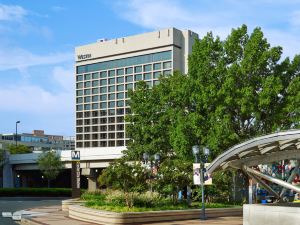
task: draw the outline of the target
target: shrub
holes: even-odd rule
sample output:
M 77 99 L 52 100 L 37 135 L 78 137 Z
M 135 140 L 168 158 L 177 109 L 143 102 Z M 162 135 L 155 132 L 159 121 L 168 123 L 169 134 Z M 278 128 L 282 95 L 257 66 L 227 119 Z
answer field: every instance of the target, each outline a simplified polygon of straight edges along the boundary
M 21 196 L 23 197 L 28 196 L 47 197 L 67 197 L 71 196 L 71 189 L 69 188 L 1 188 L 0 191 L 0 196 L 3 197 L 3 196 L 8 197 Z

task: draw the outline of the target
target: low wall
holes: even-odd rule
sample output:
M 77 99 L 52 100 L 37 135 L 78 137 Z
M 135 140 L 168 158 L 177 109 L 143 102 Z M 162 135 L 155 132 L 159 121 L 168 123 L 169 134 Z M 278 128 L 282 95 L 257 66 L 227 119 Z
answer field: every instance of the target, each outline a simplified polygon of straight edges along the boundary
M 150 222 L 169 221 L 178 220 L 199 219 L 201 210 L 197 209 L 193 210 L 178 210 L 160 211 L 140 212 L 118 213 L 112 212 L 93 209 L 78 205 L 69 205 L 69 217 L 80 220 L 88 222 L 92 222 L 98 224 L 117 225 L 126 224 L 130 224 Z M 221 209 L 206 209 L 206 216 L 209 218 L 217 217 L 236 216 L 242 216 L 242 208 L 225 208 Z
M 81 200 L 78 198 L 74 199 L 72 199 L 64 200 L 62 202 L 62 211 L 67 211 L 69 210 L 69 206 L 72 205 L 79 205 L 84 203 L 86 201 Z
M 254 204 L 250 205 L 249 204 L 245 204 L 244 206 L 243 204 L 243 225 L 299 225 L 300 223 L 300 207 L 292 207 L 295 206 L 297 205 L 278 206 L 274 205 L 258 205 Z

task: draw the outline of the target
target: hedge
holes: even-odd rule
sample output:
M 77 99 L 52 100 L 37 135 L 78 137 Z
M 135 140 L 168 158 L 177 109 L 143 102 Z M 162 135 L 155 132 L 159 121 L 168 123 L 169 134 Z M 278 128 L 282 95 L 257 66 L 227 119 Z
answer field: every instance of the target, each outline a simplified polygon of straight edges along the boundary
M 24 197 L 28 196 L 47 197 L 70 197 L 72 192 L 70 188 L 0 188 L 0 197 L 5 197 L 24 196 Z

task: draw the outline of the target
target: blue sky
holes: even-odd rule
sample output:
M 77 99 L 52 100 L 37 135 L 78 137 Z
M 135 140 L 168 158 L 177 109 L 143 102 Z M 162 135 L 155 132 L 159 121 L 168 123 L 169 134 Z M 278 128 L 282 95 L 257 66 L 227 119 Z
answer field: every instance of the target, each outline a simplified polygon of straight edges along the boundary
M 168 27 L 176 27 L 182 29 L 190 29 L 200 34 L 200 37 L 211 31 L 225 39 L 231 29 L 247 23 L 250 32 L 255 27 L 260 26 L 271 44 L 283 46 L 284 56 L 292 57 L 300 51 L 300 0 L 255 0 L 251 1 L 239 0 L 144 0 L 93 0 L 85 1 L 63 0 L 46 0 L 40 1 L 32 0 L 6 1 L 0 0 L 0 133 L 14 132 L 15 122 L 20 119 L 19 132 L 30 132 L 34 129 L 44 129 L 46 133 L 59 134 L 70 136 L 74 134 L 74 46 L 95 42 L 99 38 L 113 38 L 126 36 Z

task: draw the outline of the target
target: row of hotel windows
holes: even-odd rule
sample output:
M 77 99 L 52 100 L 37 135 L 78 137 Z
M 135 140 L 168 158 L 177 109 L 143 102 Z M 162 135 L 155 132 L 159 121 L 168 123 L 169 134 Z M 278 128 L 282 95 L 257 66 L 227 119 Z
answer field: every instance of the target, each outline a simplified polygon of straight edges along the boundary
M 94 102 L 105 101 L 109 100 L 113 100 L 118 99 L 118 100 L 123 99 L 128 97 L 127 95 L 127 91 L 126 93 L 121 92 L 116 94 L 114 93 L 110 94 L 98 95 L 82 97 L 77 97 L 76 102 L 78 104 L 84 103 L 82 102 L 84 101 L 85 103 Z
M 124 132 L 119 132 L 117 133 L 105 133 L 83 134 L 78 134 L 76 135 L 76 139 L 77 141 L 88 140 L 109 139 L 124 139 Z
M 121 100 L 119 101 L 102 102 L 100 103 L 84 104 L 77 105 L 76 108 L 77 111 L 90 110 L 103 109 L 119 107 L 124 107 L 125 104 L 124 101 Z M 129 104 L 129 102 L 127 101 L 125 101 L 127 107 Z
M 90 147 L 110 147 L 123 146 L 127 146 L 129 142 L 129 140 L 123 141 L 125 140 L 120 140 L 114 141 L 110 140 L 112 141 L 100 141 L 84 142 L 76 142 L 76 146 L 77 148 Z
M 131 57 L 122 59 L 112 60 L 109 61 L 96 63 L 87 65 L 77 66 L 77 74 L 85 73 L 90 72 L 102 70 L 108 70 L 114 68 L 123 67 L 127 67 L 135 65 L 144 64 L 155 62 L 163 61 L 172 59 L 172 52 L 170 51 L 166 51 L 164 52 L 155 53 L 144 55 Z
M 79 82 L 76 84 L 76 88 L 78 89 L 94 87 L 110 85 L 115 84 L 121 84 L 125 82 L 126 83 L 137 81 L 146 80 L 157 79 L 162 75 L 166 76 L 171 74 L 171 70 L 164 70 L 163 72 L 159 71 L 160 72 L 154 72 L 153 75 L 153 79 L 152 77 L 152 73 L 137 74 L 133 76 L 133 75 L 126 76 L 126 78 L 123 76 L 115 78 L 104 79 L 91 81 Z
M 118 92 L 121 92 L 125 90 L 133 89 L 136 84 L 130 83 L 125 85 L 124 84 L 115 86 L 116 85 L 105 87 L 95 88 L 91 89 L 77 90 L 76 95 L 79 96 L 95 94 L 102 93 Z M 159 80 L 154 80 L 153 83 L 153 85 L 155 85 L 159 84 Z M 150 82 L 146 82 L 149 87 L 153 86 L 152 85 L 152 81 L 148 81 Z
M 83 118 L 98 117 L 119 115 L 129 114 L 131 113 L 130 108 L 122 108 L 118 109 L 100 110 L 93 111 L 77 112 L 76 114 L 76 118 Z
M 124 116 L 120 116 L 118 117 L 97 118 L 89 119 L 77 119 L 76 124 L 77 126 L 86 125 L 95 125 L 99 124 L 116 123 L 123 123 L 124 121 Z
M 115 124 L 111 125 L 112 124 L 108 125 L 94 126 L 78 127 L 76 129 L 77 133 L 90 132 L 98 132 L 115 131 L 124 131 L 125 126 L 123 125 L 125 124 Z
M 154 65 L 152 66 L 151 64 L 142 66 L 137 66 L 133 68 L 133 67 L 117 69 L 106 71 L 96 72 L 91 74 L 77 75 L 76 81 L 85 81 L 93 79 L 105 78 L 110 77 L 115 77 L 115 75 L 120 76 L 124 75 L 124 71 L 126 75 L 136 73 L 149 72 L 153 70 L 169 69 L 173 66 L 172 65 L 171 61 L 167 61 L 169 62 L 163 62 L 163 64 L 159 63 L 152 64 Z M 157 70 L 156 74 L 160 74 L 162 72 L 158 71 Z

